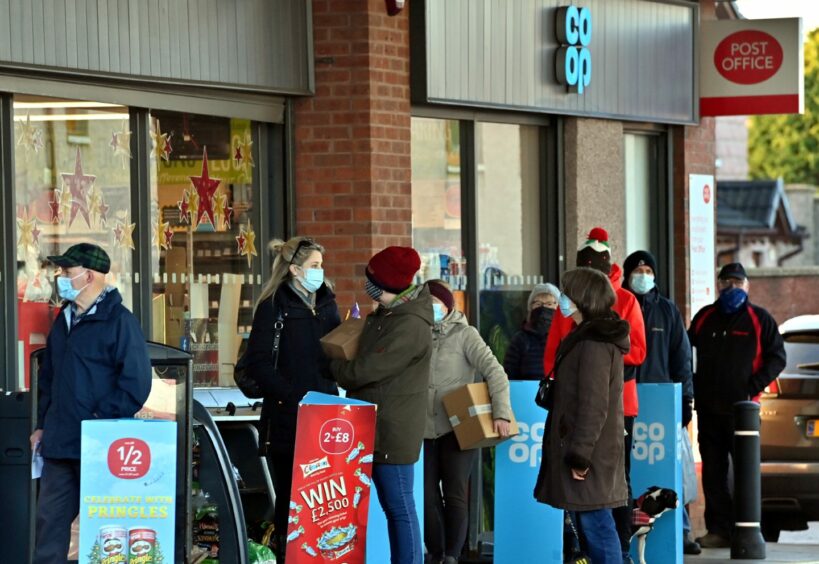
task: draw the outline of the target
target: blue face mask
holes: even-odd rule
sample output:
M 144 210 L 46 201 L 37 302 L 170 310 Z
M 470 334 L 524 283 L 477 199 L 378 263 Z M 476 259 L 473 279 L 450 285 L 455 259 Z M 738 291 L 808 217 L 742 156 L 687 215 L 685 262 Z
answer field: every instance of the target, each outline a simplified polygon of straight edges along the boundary
M 748 296 L 744 289 L 734 287 L 728 287 L 721 291 L 718 301 L 721 309 L 724 313 L 729 314 L 735 313 L 746 303 Z
M 304 276 L 298 279 L 304 289 L 311 293 L 315 293 L 321 286 L 324 282 L 324 271 L 320 268 L 312 268 L 310 269 L 303 269 Z
M 75 289 L 72 284 L 72 281 L 88 272 L 86 270 L 72 278 L 61 276 L 57 277 L 58 294 L 63 300 L 74 302 L 82 290 L 84 290 L 87 285 L 79 289 Z
M 444 305 L 437 303 L 433 303 L 432 306 L 433 307 L 434 321 L 436 323 L 440 323 L 444 318 L 446 314 L 444 310 Z
M 635 273 L 630 276 L 629 282 L 630 288 L 639 294 L 644 295 L 651 291 L 655 286 L 655 277 L 651 274 Z
M 566 294 L 561 294 L 558 301 L 558 306 L 561 312 L 564 317 L 569 318 L 576 311 L 576 307 L 570 299 Z

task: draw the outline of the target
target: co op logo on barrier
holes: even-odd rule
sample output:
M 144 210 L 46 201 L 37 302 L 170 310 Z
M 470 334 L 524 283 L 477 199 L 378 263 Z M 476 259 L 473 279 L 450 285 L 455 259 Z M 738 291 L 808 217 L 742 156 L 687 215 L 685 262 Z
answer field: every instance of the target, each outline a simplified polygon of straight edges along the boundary
M 579 8 L 575 6 L 557 8 L 556 19 L 556 38 L 560 46 L 557 51 L 556 58 L 556 78 L 559 83 L 567 85 L 570 92 L 583 93 L 590 83 L 592 71 L 591 53 L 589 48 L 592 32 L 592 20 L 591 11 L 587 8 Z
M 656 422 L 648 424 L 641 422 L 635 422 L 633 429 L 633 438 L 632 455 L 635 460 L 645 461 L 649 464 L 653 464 L 662 460 L 665 458 L 666 450 L 663 441 L 665 437 L 665 425 Z

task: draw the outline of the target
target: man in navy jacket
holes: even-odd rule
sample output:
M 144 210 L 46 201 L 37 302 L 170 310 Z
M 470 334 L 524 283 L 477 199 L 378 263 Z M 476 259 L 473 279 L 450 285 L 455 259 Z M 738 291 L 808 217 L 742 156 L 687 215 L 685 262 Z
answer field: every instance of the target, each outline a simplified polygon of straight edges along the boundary
M 63 255 L 47 257 L 63 270 L 57 280 L 59 293 L 65 302 L 49 334 L 38 378 L 38 408 L 36 429 L 31 437 L 32 450 L 39 450 L 44 459 L 37 510 L 35 562 L 65 563 L 70 543 L 70 527 L 79 510 L 81 422 L 85 420 L 131 418 L 142 406 L 150 393 L 152 373 L 145 339 L 134 315 L 123 306 L 121 296 L 115 288 L 106 285 L 105 276 L 110 271 L 110 259 L 102 248 L 87 242 L 71 246 Z
M 676 305 L 669 299 L 661 295 L 656 285 L 656 260 L 650 252 L 640 250 L 629 255 L 624 262 L 624 279 L 623 286 L 634 294 L 641 308 L 645 326 L 647 354 L 643 365 L 626 367 L 625 370 L 632 371 L 638 384 L 651 383 L 680 383 L 682 398 L 682 426 L 687 429 L 692 417 L 693 390 L 691 361 L 692 355 L 691 348 L 682 317 Z M 689 554 L 700 554 L 700 546 L 689 538 L 690 524 L 686 510 L 683 508 L 684 553 Z
M 708 534 L 697 540 L 705 548 L 730 547 L 730 536 L 733 526 L 732 500 L 728 487 L 728 458 L 733 453 L 733 403 L 754 398 L 785 369 L 786 361 L 784 343 L 774 319 L 767 311 L 748 300 L 749 281 L 741 263 L 730 263 L 721 268 L 718 278 L 719 297 L 716 302 L 701 309 L 694 318 L 689 328 L 689 338 L 696 352 L 694 381 L 695 405 L 698 416 L 698 439 L 702 462 L 702 475 L 705 498 L 705 520 Z

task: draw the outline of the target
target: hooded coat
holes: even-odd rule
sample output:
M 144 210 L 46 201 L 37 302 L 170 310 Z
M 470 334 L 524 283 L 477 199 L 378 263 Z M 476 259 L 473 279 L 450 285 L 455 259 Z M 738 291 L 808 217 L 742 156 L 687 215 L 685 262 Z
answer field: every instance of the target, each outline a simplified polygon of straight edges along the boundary
M 507 376 L 491 350 L 474 327 L 470 326 L 462 313 L 456 310 L 447 315 L 440 324 L 435 324 L 432 333 L 432 355 L 427 407 L 426 428 L 424 438 L 434 439 L 454 430 L 443 406 L 442 398 L 451 392 L 468 384 L 475 383 L 479 375 L 487 382 L 491 399 L 493 419 L 504 419 L 511 422 L 512 412 Z
M 622 268 L 616 264 L 612 264 L 611 272 L 608 276 L 616 295 L 616 301 L 613 309 L 630 327 L 630 349 L 624 357 L 623 361 L 626 366 L 637 366 L 644 362 L 646 355 L 646 338 L 643 317 L 639 304 L 633 294 L 622 287 Z M 576 325 L 572 319 L 564 317 L 559 310 L 555 314 L 548 336 L 544 356 L 544 374 L 550 374 L 554 366 L 559 344 L 572 330 Z M 624 416 L 636 417 L 638 413 L 638 401 L 636 383 L 633 373 L 629 373 L 624 383 L 623 392 Z
M 587 511 L 626 505 L 628 496 L 625 478 L 624 428 L 622 396 L 623 382 L 623 357 L 629 350 L 629 325 L 613 314 L 608 318 L 585 321 L 568 335 L 560 345 L 554 385 L 554 409 L 549 413 L 543 440 L 543 456 L 534 494 L 537 501 L 572 511 Z M 571 471 L 589 469 L 585 481 L 574 480 Z
M 340 386 L 347 390 L 349 397 L 377 404 L 376 436 L 373 461 L 380 463 L 411 464 L 418 460 L 423 439 L 430 369 L 433 313 L 431 296 L 426 286 L 412 290 L 408 301 L 386 307 L 382 305 L 368 315 L 360 338 L 356 358 L 349 360 L 332 360 L 330 366 L 333 375 Z

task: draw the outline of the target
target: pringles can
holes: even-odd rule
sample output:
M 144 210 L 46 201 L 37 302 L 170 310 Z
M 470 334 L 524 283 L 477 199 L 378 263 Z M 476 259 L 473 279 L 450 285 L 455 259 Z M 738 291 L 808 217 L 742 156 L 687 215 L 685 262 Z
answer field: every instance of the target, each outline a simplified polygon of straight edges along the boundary
M 134 528 L 129 531 L 129 540 L 128 544 L 129 548 L 129 553 L 128 564 L 153 564 L 156 560 L 156 531 L 146 528 Z
M 125 527 L 117 525 L 107 525 L 100 528 L 99 535 L 100 557 L 100 564 L 123 564 L 127 562 L 128 540 L 128 534 Z

